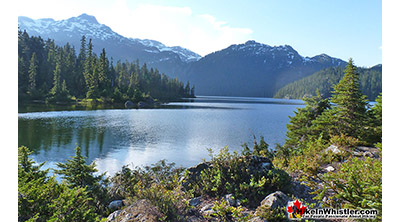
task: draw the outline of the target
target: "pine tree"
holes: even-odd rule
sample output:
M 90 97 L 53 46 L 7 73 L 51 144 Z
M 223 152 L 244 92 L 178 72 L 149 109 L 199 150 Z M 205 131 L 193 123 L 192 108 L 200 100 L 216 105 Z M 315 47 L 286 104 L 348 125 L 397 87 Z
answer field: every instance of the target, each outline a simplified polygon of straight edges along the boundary
M 30 62 L 30 64 L 28 72 L 29 76 L 29 84 L 28 91 L 29 93 L 33 93 L 36 89 L 36 79 L 38 72 L 38 67 L 37 62 L 38 64 L 36 53 L 33 53 Z
M 361 93 L 359 85 L 359 75 L 353 63 L 353 60 L 350 58 L 347 66 L 345 71 L 345 75 L 341 81 L 335 86 L 331 100 L 335 105 L 332 109 L 332 115 L 334 116 L 332 124 L 336 127 L 333 128 L 333 135 L 338 135 L 342 134 L 356 138 L 359 136 L 365 125 L 367 104 L 366 96 Z
M 108 58 L 107 60 L 105 49 L 103 48 L 102 52 L 100 55 L 98 69 L 98 73 L 99 91 L 102 91 L 107 89 L 108 83 L 108 75 L 109 77 L 108 70 Z
M 189 97 L 190 95 L 190 84 L 188 80 L 185 87 L 185 94 L 184 92 L 185 96 L 185 97 Z
M 61 66 L 58 62 L 54 71 L 53 84 L 53 88 L 51 90 L 51 94 L 54 96 L 58 96 L 60 94 L 61 90 Z
M 98 171 L 95 167 L 95 163 L 89 164 L 91 165 L 86 165 L 85 157 L 81 153 L 81 148 L 77 145 L 75 155 L 69 160 L 67 160 L 67 163 L 56 163 L 59 170 L 55 170 L 56 174 L 60 174 L 70 188 L 78 187 L 85 188 L 89 196 L 93 198 L 93 202 L 96 207 L 97 212 L 105 212 L 105 204 L 107 204 L 108 198 L 106 189 L 108 185 L 108 179 L 105 179 L 105 173 L 96 176 L 95 174 Z
M 191 98 L 195 98 L 195 86 L 193 85 L 190 91 L 190 96 Z

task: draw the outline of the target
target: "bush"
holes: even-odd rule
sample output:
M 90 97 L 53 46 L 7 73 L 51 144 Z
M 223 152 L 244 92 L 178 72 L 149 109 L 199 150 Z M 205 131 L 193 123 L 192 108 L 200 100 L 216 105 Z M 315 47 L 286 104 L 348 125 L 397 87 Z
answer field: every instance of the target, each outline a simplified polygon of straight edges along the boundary
M 59 184 L 54 177 L 47 177 L 48 170 L 41 170 L 40 168 L 44 163 L 38 165 L 28 156 L 32 154 L 27 147 L 20 147 L 18 150 L 18 216 L 20 221 L 98 221 L 100 220 L 98 216 L 95 212 L 95 207 L 90 204 L 92 198 L 90 198 L 86 189 L 87 188 L 77 187 L 70 188 L 65 184 Z
M 232 194 L 243 204 L 253 207 L 257 206 L 262 199 L 267 195 L 277 190 L 288 191 L 290 183 L 290 176 L 284 171 L 277 169 L 264 170 L 256 169 L 252 165 L 254 156 L 239 156 L 237 152 L 230 154 L 228 151 L 228 147 L 224 147 L 216 157 L 212 155 L 211 164 L 212 167 L 205 169 L 201 172 L 200 179 L 195 181 L 190 185 L 191 191 L 194 195 L 205 195 L 221 197 L 227 194 Z
M 328 206 L 335 207 L 339 206 L 343 208 L 360 209 L 377 209 L 381 215 L 382 205 L 382 163 L 380 160 L 372 159 L 367 157 L 365 160 L 354 158 L 350 161 L 343 163 L 338 171 L 326 173 L 323 178 L 323 187 L 315 191 L 314 193 L 319 195 L 316 197 L 320 200 L 329 192 L 333 193 L 333 195 L 328 195 L 328 200 L 326 203 Z
M 214 202 L 214 207 L 213 205 L 212 210 L 214 211 L 210 216 L 216 217 L 219 221 L 242 221 L 244 222 L 249 220 L 252 216 L 250 214 L 246 216 L 242 213 L 244 209 L 240 206 L 237 207 L 229 206 L 228 202 L 224 200 L 222 201 L 218 201 Z
M 167 163 L 164 159 L 155 164 L 142 168 L 138 167 L 131 169 L 125 166 L 111 178 L 113 185 L 111 188 L 112 195 L 116 198 L 123 198 L 128 199 L 128 201 L 132 203 L 141 199 L 147 199 L 165 216 L 164 220 L 173 221 L 183 221 L 183 216 L 188 209 L 188 205 L 185 200 L 186 198 L 185 194 L 180 190 L 181 186 L 179 179 L 182 174 L 183 170 L 182 168 L 175 168 L 175 163 Z

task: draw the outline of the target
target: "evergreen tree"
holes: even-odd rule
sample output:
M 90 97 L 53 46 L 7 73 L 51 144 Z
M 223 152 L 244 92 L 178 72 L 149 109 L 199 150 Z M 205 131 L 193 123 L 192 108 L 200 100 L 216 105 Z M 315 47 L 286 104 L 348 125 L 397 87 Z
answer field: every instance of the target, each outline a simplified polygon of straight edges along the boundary
M 29 93 L 33 93 L 36 89 L 36 79 L 38 72 L 38 67 L 37 63 L 38 63 L 36 55 L 36 53 L 33 53 L 30 62 L 30 64 L 28 72 L 29 76 L 29 86 L 28 91 Z
M 363 135 L 367 143 L 371 145 L 374 145 L 375 143 L 382 142 L 382 94 L 380 94 L 377 98 L 373 107 L 367 112 L 368 120 L 368 126 L 367 130 L 364 131 L 365 135 Z
M 297 108 L 297 111 L 294 112 L 296 116 L 290 117 L 289 124 L 286 125 L 288 130 L 286 135 L 287 137 L 285 144 L 286 147 L 298 148 L 301 144 L 305 144 L 309 137 L 313 135 L 319 136 L 319 132 L 316 133 L 317 129 L 313 121 L 320 117 L 323 112 L 330 108 L 328 99 L 323 99 L 320 94 L 318 88 L 316 91 L 316 96 L 309 98 L 305 98 L 303 99 L 306 105 L 304 108 Z
M 60 94 L 61 90 L 61 66 L 58 62 L 54 71 L 53 84 L 53 88 L 51 90 L 51 94 L 54 96 L 58 96 Z
M 195 86 L 193 85 L 190 91 L 190 97 L 193 98 L 195 97 Z
M 108 199 L 107 193 L 108 179 L 105 179 L 105 173 L 96 176 L 95 174 L 97 171 L 94 161 L 91 165 L 86 165 L 85 160 L 86 159 L 81 153 L 81 148 L 77 145 L 75 155 L 69 160 L 67 160 L 67 163 L 56 163 L 59 170 L 55 170 L 56 174 L 60 174 L 70 188 L 78 187 L 85 188 L 88 193 L 89 197 L 93 198 L 93 203 L 96 208 L 98 213 L 106 213 L 106 206 Z
M 338 135 L 342 134 L 356 138 L 359 137 L 361 130 L 364 130 L 366 115 L 367 103 L 366 96 L 361 93 L 359 85 L 359 75 L 353 63 L 353 59 L 349 59 L 349 61 L 345 71 L 345 75 L 341 81 L 336 85 L 334 87 L 333 95 L 330 101 L 336 105 L 332 109 L 332 113 L 334 117 L 332 123 L 335 127 L 332 128 L 333 134 Z
M 101 90 L 107 90 L 108 86 L 108 76 L 109 78 L 108 69 L 108 58 L 107 60 L 105 49 L 103 48 L 102 52 L 100 55 L 98 69 L 98 86 L 100 89 Z
M 185 87 L 185 97 L 189 97 L 191 93 L 189 92 L 191 92 L 190 89 L 190 84 L 188 80 Z

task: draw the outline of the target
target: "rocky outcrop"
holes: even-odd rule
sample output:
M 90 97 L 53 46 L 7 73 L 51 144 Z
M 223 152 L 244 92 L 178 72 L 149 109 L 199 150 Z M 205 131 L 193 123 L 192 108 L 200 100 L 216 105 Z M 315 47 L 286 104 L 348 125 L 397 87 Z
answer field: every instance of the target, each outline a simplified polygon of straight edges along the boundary
M 116 211 L 109 215 L 106 222 L 155 222 L 160 220 L 163 216 L 163 215 L 149 200 L 145 200 L 143 199 L 135 202 L 131 205 L 122 210 Z

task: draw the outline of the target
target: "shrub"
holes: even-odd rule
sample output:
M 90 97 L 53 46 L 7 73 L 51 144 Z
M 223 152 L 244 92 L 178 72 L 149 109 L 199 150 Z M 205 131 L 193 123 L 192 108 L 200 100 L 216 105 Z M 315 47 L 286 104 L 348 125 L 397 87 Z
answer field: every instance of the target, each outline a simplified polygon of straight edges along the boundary
M 179 179 L 183 171 L 183 168 L 175 168 L 175 163 L 167 163 L 164 159 L 154 164 L 143 168 L 137 167 L 133 169 L 130 169 L 126 166 L 123 167 L 121 171 L 116 173 L 114 177 L 110 178 L 114 185 L 111 188 L 112 195 L 116 198 L 126 198 L 130 203 L 142 199 L 148 199 L 164 216 L 163 220 L 174 221 L 183 221 L 183 216 L 188 209 L 188 205 L 185 200 L 186 198 L 185 194 L 180 190 L 181 186 Z
M 224 200 L 221 201 L 215 201 L 213 206 L 212 209 L 214 212 L 210 215 L 214 217 L 215 217 L 220 221 L 225 221 L 223 222 L 230 221 L 248 221 L 252 216 L 251 214 L 247 215 L 243 214 L 243 209 L 241 206 L 235 207 L 231 206 Z
M 381 214 L 382 206 L 382 162 L 378 160 L 369 158 L 368 157 L 364 160 L 355 158 L 342 164 L 340 168 L 335 172 L 326 173 L 323 178 L 323 187 L 315 191 L 314 193 L 319 195 L 316 197 L 320 200 L 329 192 L 333 192 L 333 195 L 328 195 L 328 199 L 327 204 L 332 207 L 340 206 L 344 208 L 359 209 L 366 209 L 364 208 L 377 209 Z
M 243 204 L 250 206 L 257 206 L 262 199 L 267 195 L 277 190 L 287 191 L 289 189 L 290 181 L 290 176 L 284 171 L 277 169 L 254 169 L 253 163 L 252 159 L 256 156 L 239 156 L 237 152 L 230 154 L 228 151 L 228 147 L 224 147 L 216 157 L 212 155 L 211 164 L 212 167 L 205 169 L 201 172 L 200 179 L 199 179 L 191 183 L 191 190 L 194 195 L 205 195 L 221 197 L 227 194 L 233 194 Z

